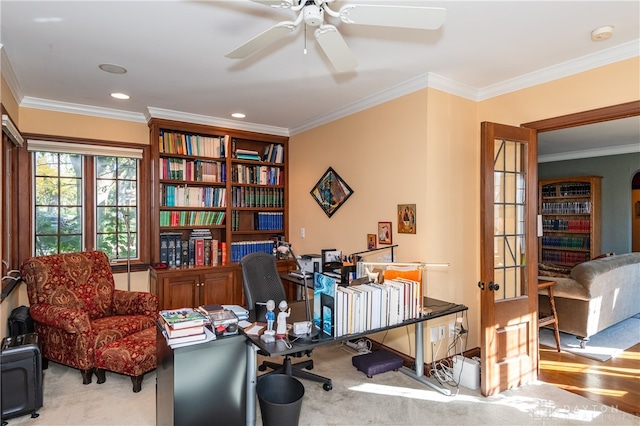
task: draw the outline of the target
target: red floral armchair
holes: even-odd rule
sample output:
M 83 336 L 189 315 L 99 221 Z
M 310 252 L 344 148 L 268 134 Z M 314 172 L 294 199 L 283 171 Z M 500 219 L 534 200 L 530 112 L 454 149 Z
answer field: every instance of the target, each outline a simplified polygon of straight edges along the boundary
M 42 345 L 42 356 L 46 359 L 80 369 L 84 384 L 90 384 L 95 370 L 95 352 L 100 347 L 155 325 L 158 309 L 157 297 L 151 293 L 116 290 L 108 258 L 102 251 L 85 252 L 33 257 L 24 261 L 20 268 L 21 275 L 27 285 L 31 316 Z

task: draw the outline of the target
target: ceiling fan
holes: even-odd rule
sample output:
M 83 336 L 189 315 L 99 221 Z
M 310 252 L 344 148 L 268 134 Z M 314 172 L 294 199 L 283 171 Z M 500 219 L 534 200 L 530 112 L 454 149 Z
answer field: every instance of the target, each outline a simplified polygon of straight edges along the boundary
M 245 58 L 291 33 L 303 22 L 308 26 L 317 27 L 314 33 L 315 38 L 320 47 L 338 73 L 353 71 L 357 65 L 357 61 L 335 25 L 325 23 L 325 13 L 331 17 L 340 19 L 343 23 L 365 25 L 433 30 L 439 28 L 443 24 L 446 12 L 445 8 L 411 6 L 350 4 L 344 5 L 337 12 L 328 5 L 336 0 L 251 0 L 258 3 L 275 8 L 289 9 L 299 14 L 294 21 L 281 21 L 228 53 L 224 57 L 235 59 Z

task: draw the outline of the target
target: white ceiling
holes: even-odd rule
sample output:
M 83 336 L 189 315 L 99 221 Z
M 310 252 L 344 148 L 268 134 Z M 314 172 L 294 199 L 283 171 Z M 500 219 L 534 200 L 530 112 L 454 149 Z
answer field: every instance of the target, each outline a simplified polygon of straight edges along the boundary
M 222 1 L 21 1 L 1 0 L 2 73 L 21 105 L 140 121 L 152 116 L 290 135 L 424 87 L 435 87 L 476 101 L 613 62 L 640 55 L 640 1 L 433 1 L 349 0 L 350 4 L 391 4 L 444 7 L 448 10 L 444 26 L 434 31 L 348 25 L 325 16 L 325 20 L 337 26 L 360 64 L 355 72 L 337 75 L 314 42 L 313 29 L 300 28 L 288 37 L 243 60 L 229 60 L 223 55 L 281 20 L 294 20 L 292 11 L 271 8 L 248 0 Z M 640 121 L 631 124 L 632 133 L 624 135 L 626 142 L 603 141 L 589 146 L 584 135 L 570 146 L 570 151 L 592 150 L 604 146 L 631 145 L 640 152 Z M 612 25 L 616 31 L 608 41 L 591 42 L 590 31 L 601 25 Z M 556 155 L 567 150 L 557 142 L 547 143 L 540 133 L 540 155 Z M 128 69 L 124 75 L 107 74 L 97 68 L 100 63 L 115 63 Z M 108 96 L 115 91 L 131 94 L 131 100 L 121 102 Z M 229 116 L 234 111 L 244 112 L 248 117 L 239 122 Z M 335 10 L 345 2 L 336 2 Z

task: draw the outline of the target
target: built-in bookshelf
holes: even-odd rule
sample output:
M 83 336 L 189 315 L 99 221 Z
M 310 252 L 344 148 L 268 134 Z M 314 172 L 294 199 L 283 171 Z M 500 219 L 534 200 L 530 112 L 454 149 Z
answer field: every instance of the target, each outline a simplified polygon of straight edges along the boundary
M 591 259 L 600 254 L 601 241 L 600 237 L 601 227 L 601 176 L 582 176 L 577 177 L 543 180 L 539 181 L 539 213 L 542 218 L 542 235 L 539 242 L 539 261 L 545 263 L 572 266 Z
M 237 296 L 241 294 L 240 270 L 237 264 L 242 256 L 255 251 L 273 252 L 276 239 L 286 239 L 287 211 L 287 199 L 286 170 L 288 137 L 158 119 L 151 119 L 150 132 L 154 170 L 152 175 L 151 258 L 156 267 L 152 275 L 152 286 L 162 287 L 168 293 L 176 279 L 186 277 L 169 271 L 184 270 L 187 278 L 198 275 L 194 283 L 203 297 L 197 298 L 198 304 L 217 303 L 241 304 Z M 218 271 L 223 274 L 221 280 L 228 281 L 229 293 L 236 295 L 231 299 L 209 301 L 206 296 L 208 291 L 202 289 L 207 280 L 203 274 L 214 274 Z M 164 304 L 161 296 L 161 308 L 170 309 L 175 306 Z M 191 306 L 188 300 L 182 300 L 183 306 Z

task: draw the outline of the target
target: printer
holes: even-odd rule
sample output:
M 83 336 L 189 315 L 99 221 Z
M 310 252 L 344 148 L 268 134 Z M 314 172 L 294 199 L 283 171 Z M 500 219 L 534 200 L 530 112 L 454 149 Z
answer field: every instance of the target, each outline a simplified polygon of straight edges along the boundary
M 302 269 L 302 271 L 307 272 L 312 274 L 315 272 L 319 272 L 322 270 L 321 265 L 321 255 L 317 254 L 302 254 L 298 260 L 300 265 Z

